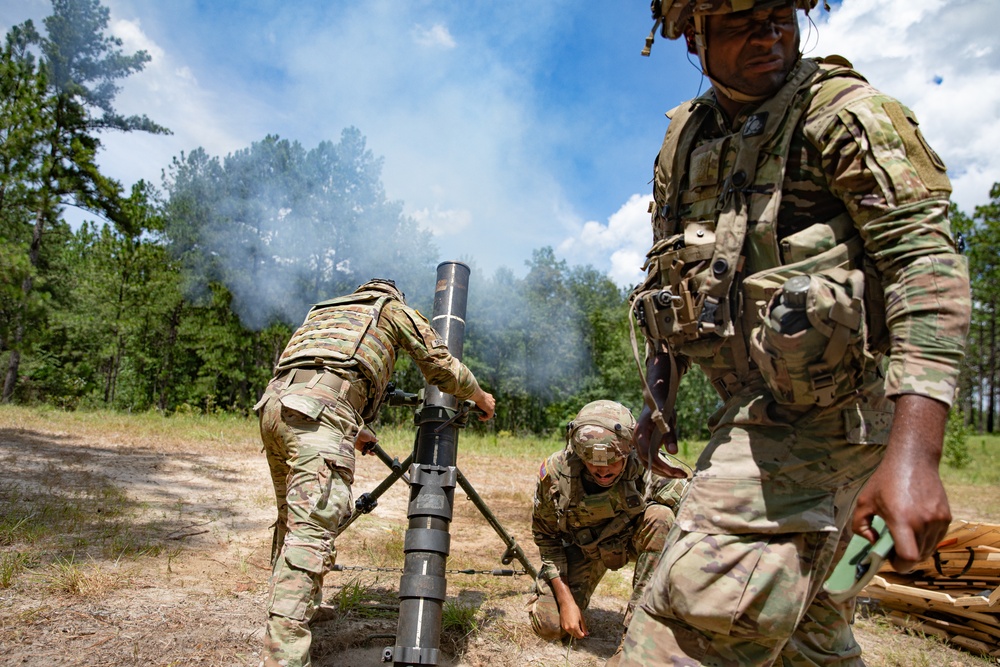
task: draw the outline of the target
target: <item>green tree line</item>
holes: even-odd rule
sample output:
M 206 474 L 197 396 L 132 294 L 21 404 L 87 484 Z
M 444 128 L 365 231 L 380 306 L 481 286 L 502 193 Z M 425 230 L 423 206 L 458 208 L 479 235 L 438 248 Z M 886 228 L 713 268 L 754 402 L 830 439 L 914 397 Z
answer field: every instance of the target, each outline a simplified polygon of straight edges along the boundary
M 388 199 L 381 182 L 382 159 L 373 155 L 359 129 L 346 128 L 337 141 L 325 141 L 312 148 L 271 135 L 227 156 L 212 156 L 200 148 L 173 158 L 159 186 L 141 181 L 128 189 L 100 173 L 95 161 L 104 132 L 170 132 L 144 116 L 123 117 L 113 109 L 118 81 L 144 68 L 147 53 L 123 54 L 120 41 L 106 35 L 109 13 L 97 0 L 53 0 L 53 15 L 44 20 L 44 35 L 28 21 L 9 30 L 0 59 L 0 363 L 4 375 L 2 401 L 41 402 L 71 409 L 97 407 L 136 411 L 229 411 L 248 414 L 266 385 L 278 355 L 312 303 L 350 291 L 370 277 L 392 277 L 407 293 L 410 303 L 428 312 L 438 257 L 431 235 L 403 213 L 402 203 Z M 627 292 L 594 267 L 570 265 L 547 247 L 535 250 L 521 278 L 505 267 L 488 276 L 472 263 L 464 359 L 497 400 L 497 418 L 484 428 L 540 432 L 559 428 L 586 402 L 605 397 L 639 410 L 642 400 L 627 319 Z M 996 261 L 992 254 L 1000 238 L 1000 186 L 994 186 L 991 205 L 978 207 L 972 217 L 953 210 L 954 223 L 968 241 L 975 291 L 975 318 L 961 394 L 962 411 L 976 428 L 993 431 L 996 408 Z M 702 374 L 690 372 L 679 393 L 679 432 L 682 438 L 704 437 L 707 419 L 719 401 Z M 413 392 L 424 383 L 405 355 L 397 367 L 396 385 Z M 84 209 L 94 218 L 73 230 L 62 216 L 67 205 Z M 402 421 L 408 416 L 386 409 L 382 419 Z

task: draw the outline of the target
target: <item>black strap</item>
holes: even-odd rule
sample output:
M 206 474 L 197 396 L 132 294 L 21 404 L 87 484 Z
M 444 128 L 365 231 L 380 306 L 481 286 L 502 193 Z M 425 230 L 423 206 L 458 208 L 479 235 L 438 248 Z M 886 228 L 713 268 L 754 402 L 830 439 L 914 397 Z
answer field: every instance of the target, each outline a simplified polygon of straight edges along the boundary
M 961 577 L 967 573 L 971 568 L 975 559 L 975 552 L 973 548 L 968 546 L 964 548 L 968 551 L 969 556 L 967 562 L 959 574 L 951 575 L 943 575 L 940 553 L 939 551 L 935 551 L 933 558 L 937 573 L 943 577 L 955 579 Z

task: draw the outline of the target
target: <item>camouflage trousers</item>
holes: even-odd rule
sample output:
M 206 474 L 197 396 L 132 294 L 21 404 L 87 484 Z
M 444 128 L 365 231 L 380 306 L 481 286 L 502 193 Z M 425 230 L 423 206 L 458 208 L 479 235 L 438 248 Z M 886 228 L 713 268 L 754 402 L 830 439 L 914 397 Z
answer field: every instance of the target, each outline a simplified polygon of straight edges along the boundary
M 630 560 L 634 560 L 633 593 L 627 607 L 623 625 L 627 626 L 642 593 L 654 570 L 674 519 L 673 512 L 669 507 L 655 503 L 648 506 L 637 523 L 630 544 Z M 590 559 L 576 545 L 566 547 L 568 572 L 564 576 L 578 606 L 582 611 L 588 607 L 592 595 L 607 569 L 601 560 Z M 558 640 L 567 636 L 561 626 L 558 606 L 550 582 L 540 576 L 536 581 L 535 593 L 529 602 L 528 611 L 532 628 L 536 635 L 547 640 Z
M 311 637 L 309 622 L 321 603 L 323 578 L 335 561 L 334 541 L 340 523 L 350 516 L 353 508 L 351 489 L 353 478 L 353 441 L 358 429 L 357 417 L 350 407 L 322 397 L 324 403 L 333 402 L 334 408 L 325 405 L 314 418 L 284 404 L 277 392 L 272 392 L 260 409 L 261 434 L 273 481 L 278 511 L 274 542 L 278 549 L 272 555 L 272 573 L 270 577 L 264 657 L 264 666 L 300 667 L 309 666 Z M 290 405 L 306 405 L 289 399 Z
M 849 522 L 857 495 L 880 461 L 891 424 L 891 405 L 881 398 L 798 411 L 776 404 L 765 392 L 735 396 L 713 418 L 713 436 L 702 455 L 662 555 L 627 632 L 619 665 L 734 667 L 754 666 L 863 665 L 850 625 L 854 601 L 836 605 L 822 592 L 821 585 L 850 540 Z

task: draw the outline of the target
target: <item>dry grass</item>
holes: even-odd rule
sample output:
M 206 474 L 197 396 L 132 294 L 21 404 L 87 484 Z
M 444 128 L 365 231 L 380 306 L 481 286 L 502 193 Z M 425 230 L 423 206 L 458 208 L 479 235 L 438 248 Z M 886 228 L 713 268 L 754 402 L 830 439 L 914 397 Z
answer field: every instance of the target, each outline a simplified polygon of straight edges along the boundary
M 0 428 L 23 432 L 36 431 L 41 425 L 45 432 L 57 438 L 75 437 L 101 440 L 110 445 L 118 445 L 126 442 L 132 447 L 148 447 L 162 453 L 224 454 L 228 453 L 251 454 L 260 450 L 259 437 L 254 420 L 232 415 L 176 414 L 166 417 L 157 412 L 129 414 L 103 410 L 93 411 L 66 411 L 46 406 L 30 407 L 3 405 L 0 414 Z
M 951 647 L 935 637 L 916 632 L 907 632 L 892 624 L 886 617 L 876 613 L 870 616 L 857 618 L 854 628 L 855 635 L 864 649 L 864 659 L 870 667 L 983 667 L 997 664 L 996 660 L 969 654 Z
M 254 665 L 258 663 L 274 506 L 254 420 L 224 416 L 88 413 L 0 405 L 0 643 L 10 664 L 163 665 L 179 664 Z M 587 619 L 593 636 L 571 645 L 546 644 L 532 635 L 523 609 L 532 584 L 527 577 L 495 577 L 484 573 L 496 568 L 520 568 L 520 563 L 500 564 L 504 545 L 459 488 L 456 492 L 449 570 L 475 570 L 476 574 L 449 574 L 441 640 L 444 665 L 519 667 L 523 665 L 602 666 L 618 644 L 621 615 L 631 592 L 631 567 L 607 575 L 597 589 Z M 313 663 L 318 667 L 378 664 L 382 647 L 393 645 L 409 491 L 400 481 L 337 541 L 338 563 L 356 568 L 327 576 L 322 615 L 315 625 Z M 532 560 L 538 562 L 529 527 L 531 496 L 539 462 L 562 444 L 556 439 L 519 438 L 504 433 L 484 436 L 462 433 L 458 466 Z M 980 666 L 990 663 L 928 638 L 909 636 L 877 615 L 858 619 L 856 630 L 869 666 L 913 665 Z M 975 460 L 968 470 L 944 472 L 959 518 L 984 519 L 1000 516 L 1000 501 L 987 489 L 1000 481 L 998 439 L 969 447 Z M 359 459 L 355 495 L 374 487 L 389 472 L 373 456 Z M 391 456 L 405 457 L 414 442 L 411 429 L 381 429 L 380 442 Z M 687 443 L 682 458 L 693 463 L 703 443 Z
M 50 594 L 81 597 L 102 598 L 114 591 L 129 588 L 133 582 L 127 569 L 116 563 L 108 565 L 92 561 L 79 562 L 72 556 L 67 559 L 59 558 L 36 574 Z
M 632 580 L 634 571 L 631 563 L 630 564 L 620 570 L 607 572 L 599 584 L 595 593 L 625 601 L 627 602 L 630 598 L 632 593 Z

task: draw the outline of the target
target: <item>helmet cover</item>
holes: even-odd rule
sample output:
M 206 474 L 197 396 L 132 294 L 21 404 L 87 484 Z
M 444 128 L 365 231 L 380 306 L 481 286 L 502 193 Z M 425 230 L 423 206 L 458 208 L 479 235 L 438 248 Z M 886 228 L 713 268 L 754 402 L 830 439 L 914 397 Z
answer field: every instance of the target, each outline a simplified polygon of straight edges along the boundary
M 683 35 L 685 25 L 696 15 L 705 15 L 724 14 L 756 9 L 765 9 L 790 3 L 807 12 L 817 5 L 818 0 L 652 0 L 651 7 L 654 21 L 661 22 L 660 31 L 662 36 L 668 39 L 677 39 Z
M 567 443 L 572 452 L 586 462 L 596 466 L 609 466 L 628 456 L 633 449 L 633 436 L 636 423 L 632 413 L 624 406 L 611 400 L 598 400 L 585 405 L 567 426 Z
M 394 281 L 390 279 L 377 278 L 373 278 L 368 281 L 360 285 L 356 288 L 355 293 L 367 291 L 375 291 L 384 292 L 394 296 L 399 299 L 405 301 L 405 295 L 396 285 Z

